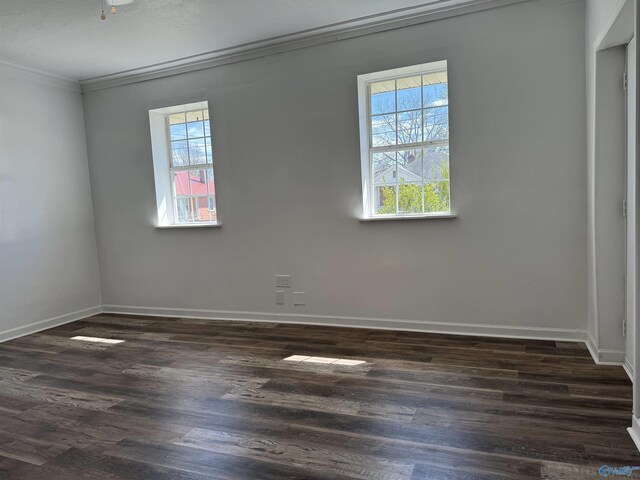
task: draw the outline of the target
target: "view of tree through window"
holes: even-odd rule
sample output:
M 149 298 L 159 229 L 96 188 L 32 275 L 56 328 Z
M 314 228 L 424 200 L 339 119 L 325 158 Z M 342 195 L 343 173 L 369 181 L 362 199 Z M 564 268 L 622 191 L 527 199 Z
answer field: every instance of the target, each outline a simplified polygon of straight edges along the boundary
M 174 201 L 175 217 L 178 223 L 201 222 L 215 222 L 217 218 L 216 210 L 212 147 L 208 111 L 205 109 L 167 115 L 171 149 L 171 176 Z
M 368 84 L 370 141 L 369 150 L 373 193 L 372 198 L 372 214 L 388 214 L 450 213 L 449 164 L 449 133 L 447 72 L 445 70 L 400 78 L 372 82 Z

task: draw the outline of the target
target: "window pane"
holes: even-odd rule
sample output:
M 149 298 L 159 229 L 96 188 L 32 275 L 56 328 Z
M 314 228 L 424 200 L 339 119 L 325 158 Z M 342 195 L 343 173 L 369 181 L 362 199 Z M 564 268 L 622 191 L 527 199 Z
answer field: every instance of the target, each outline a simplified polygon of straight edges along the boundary
M 189 149 L 189 156 L 191 165 L 206 164 L 205 138 L 200 138 L 202 139 L 190 140 L 188 141 Z
M 213 154 L 212 150 L 211 139 L 209 138 L 205 138 L 206 144 L 206 162 L 210 164 L 212 163 L 213 159 Z
M 199 169 L 195 170 L 189 170 L 189 181 L 192 195 L 207 195 L 206 169 Z
M 393 112 L 396 111 L 395 92 L 395 82 L 393 79 L 388 81 L 378 82 L 370 84 L 371 102 L 371 114 L 374 115 Z
M 179 171 L 173 173 L 173 179 L 174 189 L 175 195 L 190 195 L 189 178 L 187 171 Z
M 184 113 L 180 113 L 178 114 L 174 114 L 169 116 L 169 123 L 173 125 L 174 124 L 185 123 L 185 115 Z
M 393 214 L 397 213 L 396 204 L 396 186 L 376 186 L 374 189 L 374 210 L 376 214 Z
M 448 76 L 447 71 L 441 71 L 423 75 L 423 103 L 424 107 L 442 105 L 447 104 L 448 86 Z
M 448 105 L 448 85 L 445 83 L 439 83 L 437 84 L 429 85 L 425 84 L 423 88 L 423 105 L 426 109 L 428 107 L 437 106 Z
M 425 183 L 424 187 L 425 203 L 425 212 L 450 212 L 450 186 L 449 163 L 449 149 L 448 145 L 442 145 L 424 149 L 424 171 Z
M 208 199 L 211 221 L 217 221 L 217 214 L 215 201 L 215 197 L 213 196 L 209 196 Z
M 423 156 L 424 167 L 423 169 L 425 182 L 436 180 L 449 180 L 449 149 L 448 145 L 441 145 L 443 146 L 432 147 L 424 149 Z
M 188 220 L 189 222 L 193 222 L 197 221 L 196 199 L 197 198 L 191 197 L 188 200 Z
M 184 223 L 188 221 L 188 198 L 177 198 L 176 201 L 177 221 L 180 223 Z
M 449 137 L 448 106 L 442 107 L 435 107 L 424 110 L 424 140 L 428 141 L 448 139 Z
M 209 195 L 215 195 L 214 176 L 214 172 L 212 168 L 208 168 L 206 169 L 207 179 L 207 191 Z
M 448 180 L 443 180 L 441 181 L 431 182 L 424 184 L 425 208 L 425 212 L 431 213 L 438 212 L 450 212 L 450 205 L 449 182 Z
M 184 124 L 176 124 L 174 125 L 170 125 L 170 133 L 171 139 L 172 141 L 177 140 L 182 140 L 186 139 L 186 125 Z
M 188 157 L 188 150 L 186 141 L 175 141 L 171 142 L 172 156 L 172 166 L 176 167 L 179 166 L 185 166 L 189 164 Z
M 206 136 L 210 136 L 211 135 L 210 130 L 210 122 L 207 120 L 205 120 L 204 123 L 204 132 Z
M 203 112 L 202 110 L 196 110 L 198 111 L 194 111 L 188 112 L 186 114 L 186 122 L 189 123 L 189 122 L 202 121 L 204 117 Z
M 210 214 L 208 197 L 199 197 L 195 199 L 197 207 L 196 212 L 196 221 L 200 221 L 209 222 L 210 220 Z
M 398 187 L 399 194 L 398 199 L 398 211 L 401 213 L 422 213 L 422 183 L 405 183 L 401 181 Z
M 411 150 L 398 151 L 397 156 L 398 163 L 397 170 L 398 182 L 406 183 L 421 182 L 423 177 L 422 170 L 422 149 L 411 149 Z
M 415 110 L 411 111 L 402 112 L 398 114 L 398 145 L 404 144 L 422 142 L 422 110 Z
M 396 145 L 396 114 L 389 114 L 387 115 L 383 115 L 373 116 L 371 120 L 372 122 L 371 128 L 372 134 L 372 146 L 381 146 Z
M 422 105 L 421 90 L 421 76 L 416 76 L 412 77 L 404 78 L 396 80 L 397 88 L 397 111 L 420 109 Z
M 395 185 L 397 176 L 396 169 L 396 152 L 383 152 L 381 153 L 373 153 L 372 156 L 373 180 L 373 185 Z
M 203 117 L 205 120 L 209 120 L 209 113 L 208 109 L 204 109 L 203 112 Z
M 197 121 L 199 122 L 191 122 L 186 124 L 187 129 L 189 138 L 203 137 L 204 135 L 204 125 L 202 121 Z

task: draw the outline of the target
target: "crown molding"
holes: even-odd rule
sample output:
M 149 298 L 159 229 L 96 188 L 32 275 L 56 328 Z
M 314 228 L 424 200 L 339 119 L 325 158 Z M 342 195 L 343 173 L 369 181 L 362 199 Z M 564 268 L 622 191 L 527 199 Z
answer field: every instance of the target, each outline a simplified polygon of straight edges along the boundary
M 3 75 L 8 77 L 28 80 L 43 85 L 68 90 L 73 92 L 80 93 L 81 91 L 80 83 L 75 80 L 12 62 L 0 60 L 0 71 Z
M 427 4 L 359 18 L 322 27 L 212 51 L 205 53 L 98 77 L 81 80 L 80 85 L 83 93 L 156 79 L 253 59 L 348 39 L 401 28 L 442 19 L 524 2 L 530 0 L 437 0 Z

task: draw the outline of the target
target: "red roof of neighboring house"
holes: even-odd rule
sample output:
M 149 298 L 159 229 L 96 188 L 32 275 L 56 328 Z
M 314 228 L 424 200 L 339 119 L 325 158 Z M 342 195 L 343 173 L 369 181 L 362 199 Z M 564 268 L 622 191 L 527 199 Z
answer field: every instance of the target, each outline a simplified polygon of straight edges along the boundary
M 205 178 L 194 176 L 192 171 L 191 176 L 188 171 L 175 172 L 174 181 L 176 195 L 215 195 L 215 188 L 213 179 L 210 179 L 208 183 Z M 207 182 L 208 184 L 208 191 L 207 188 Z

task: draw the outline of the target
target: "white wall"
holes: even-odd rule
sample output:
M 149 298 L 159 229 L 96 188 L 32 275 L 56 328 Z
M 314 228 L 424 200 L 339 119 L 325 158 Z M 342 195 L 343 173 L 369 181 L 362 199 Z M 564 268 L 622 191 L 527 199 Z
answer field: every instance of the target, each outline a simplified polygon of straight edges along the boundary
M 76 312 L 100 305 L 100 289 L 81 95 L 65 82 L 1 65 L 0 70 L 0 341 L 74 318 Z
M 588 231 L 588 331 L 594 347 L 602 352 L 601 359 L 608 361 L 624 361 L 624 340 L 622 336 L 622 321 L 624 314 L 624 223 L 621 204 L 624 194 L 624 93 L 622 89 L 621 76 L 624 69 L 624 49 L 612 48 L 598 52 L 597 49 L 625 0 L 587 0 L 586 5 L 587 122 Z
M 575 330 L 586 328 L 586 182 L 584 2 L 547 0 L 532 2 L 214 68 L 85 94 L 85 113 L 104 305 L 159 307 L 237 312 L 261 312 L 271 319 L 287 313 L 304 320 L 330 321 L 329 316 L 341 317 L 341 323 L 358 323 L 357 317 L 400 319 L 447 324 L 497 325 L 548 332 L 555 328 Z M 361 204 L 356 75 L 442 59 L 449 61 L 450 91 L 452 199 L 460 218 L 453 220 L 362 223 L 357 220 Z M 221 229 L 160 230 L 153 228 L 155 199 L 147 110 L 208 99 L 212 114 L 218 204 L 223 225 Z M 307 292 L 306 307 L 275 307 L 274 274 L 292 273 L 294 289 Z

